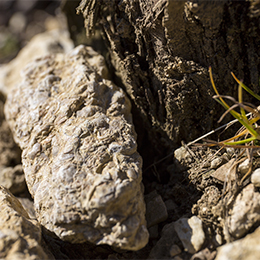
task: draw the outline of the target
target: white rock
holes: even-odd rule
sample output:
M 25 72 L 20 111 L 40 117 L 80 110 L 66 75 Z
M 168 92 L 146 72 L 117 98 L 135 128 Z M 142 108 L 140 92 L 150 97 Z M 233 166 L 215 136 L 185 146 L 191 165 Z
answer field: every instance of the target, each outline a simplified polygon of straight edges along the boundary
M 255 187 L 260 187 L 260 168 L 256 169 L 252 174 L 251 177 L 251 181 Z
M 222 158 L 218 157 L 214 159 L 213 159 L 210 166 L 212 169 L 216 169 L 217 168 L 222 164 L 223 160 Z
M 260 253 L 260 227 L 253 232 L 253 233 L 248 235 L 244 238 L 231 243 L 226 244 L 222 246 L 217 249 L 217 255 L 215 259 L 216 260 L 255 260 L 259 259 Z
M 0 185 L 0 258 L 8 260 L 16 260 L 25 259 L 32 260 L 51 259 L 55 259 L 47 250 L 42 247 L 41 243 L 42 238 L 41 227 L 39 223 L 35 220 L 31 219 L 17 198 L 12 195 L 7 189 Z
M 260 194 L 254 191 L 254 184 L 249 184 L 239 193 L 235 200 L 233 207 L 229 212 L 229 216 L 227 220 L 228 225 L 228 232 L 235 238 L 240 238 L 245 235 L 252 226 L 260 222 L 260 213 L 259 215 L 260 207 Z
M 174 151 L 174 156 L 176 160 L 181 161 L 186 158 L 189 157 L 191 157 L 186 148 L 185 147 L 181 147 L 179 148 Z
M 174 224 L 175 229 L 186 251 L 187 251 L 192 254 L 198 252 L 201 248 L 205 240 L 205 236 L 202 225 L 202 221 L 196 216 L 194 216 L 189 219 L 187 218 L 182 218 L 176 221 Z
M 240 173 L 241 174 L 246 174 L 248 171 L 250 167 L 250 164 L 249 159 L 246 159 L 245 161 L 240 164 L 239 163 L 238 170 Z
M 20 51 L 16 58 L 7 64 L 0 67 L 0 89 L 6 96 L 12 88 L 17 84 L 21 82 L 21 71 L 25 68 L 27 64 L 31 62 L 35 59 L 45 55 L 48 55 L 59 52 L 67 52 L 71 50 L 74 46 L 72 41 L 69 36 L 69 32 L 62 30 L 51 30 L 37 35 L 33 37 L 29 43 Z
M 29 64 L 24 71 L 20 85 L 9 93 L 5 106 L 6 117 L 14 135 L 14 139 L 22 149 L 22 162 L 28 188 L 33 198 L 37 219 L 39 223 L 65 241 L 77 243 L 91 242 L 97 244 L 106 244 L 128 250 L 139 250 L 147 244 L 149 235 L 146 226 L 142 182 L 142 159 L 137 151 L 136 134 L 132 123 L 131 104 L 124 92 L 110 81 L 104 78 L 104 58 L 89 47 L 79 46 L 66 54 L 61 53 L 42 57 Z

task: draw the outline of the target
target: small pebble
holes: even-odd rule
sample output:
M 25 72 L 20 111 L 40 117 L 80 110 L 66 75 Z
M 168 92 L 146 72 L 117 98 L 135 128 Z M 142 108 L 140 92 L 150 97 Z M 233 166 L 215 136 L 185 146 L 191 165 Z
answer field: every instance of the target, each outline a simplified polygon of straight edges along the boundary
M 190 157 L 191 157 L 186 148 L 185 147 L 181 147 L 177 149 L 176 149 L 174 153 L 174 156 L 177 161 L 181 161 Z
M 219 167 L 220 166 L 221 166 L 223 160 L 221 159 L 223 158 L 218 157 L 214 159 L 213 159 L 211 163 L 211 169 L 215 169 Z
M 220 234 L 216 234 L 215 239 L 216 242 L 218 246 L 222 245 L 223 241 L 222 236 Z
M 246 159 L 245 161 L 240 164 L 239 163 L 238 170 L 241 174 L 246 174 L 248 171 L 250 167 L 250 164 L 249 159 Z
M 260 187 L 260 168 L 256 169 L 252 174 L 251 177 L 251 181 L 255 187 Z
M 193 254 L 199 251 L 201 248 L 205 240 L 205 234 L 203 230 L 202 222 L 197 216 L 193 216 L 190 218 L 182 218 L 174 222 L 174 227 L 178 235 L 178 236 L 182 243 L 185 249 L 188 253 Z

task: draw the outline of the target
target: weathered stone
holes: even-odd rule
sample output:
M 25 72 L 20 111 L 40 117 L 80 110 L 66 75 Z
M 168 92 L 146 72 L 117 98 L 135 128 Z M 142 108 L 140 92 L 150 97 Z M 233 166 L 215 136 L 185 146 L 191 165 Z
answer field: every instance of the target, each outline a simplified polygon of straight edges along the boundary
M 150 227 L 159 223 L 166 220 L 168 217 L 167 209 L 160 195 L 155 191 L 153 191 L 145 196 L 146 206 L 146 214 L 147 226 Z
M 22 169 L 22 165 L 19 164 L 18 166 L 12 167 L 1 168 L 0 171 L 0 181 L 1 185 L 8 189 L 9 189 L 12 194 L 16 195 L 25 191 L 26 190 L 26 186 L 24 174 Z
M 0 67 L 0 90 L 6 95 L 14 87 L 21 82 L 23 76 L 19 73 L 26 67 L 27 64 L 31 62 L 35 59 L 45 55 L 56 53 L 68 52 L 73 48 L 73 44 L 71 40 L 67 31 L 59 30 L 52 30 L 37 35 L 33 37 L 29 43 L 20 51 L 16 58 L 7 64 Z
M 227 222 L 228 232 L 235 238 L 240 238 L 246 234 L 254 224 L 260 223 L 260 196 L 259 192 L 254 192 L 254 184 L 250 184 L 244 188 L 238 195 L 235 200 L 234 204 L 232 208 L 229 212 L 229 217 L 228 215 Z
M 206 248 L 197 253 L 193 255 L 190 259 L 191 260 L 214 260 L 216 255 L 216 251 L 211 252 L 208 248 Z
M 39 223 L 35 220 L 31 220 L 21 204 L 8 190 L 1 186 L 0 187 L 0 258 L 3 259 L 17 260 L 24 259 L 32 260 L 41 259 L 54 259 L 50 253 L 46 254 L 43 249 L 41 245 L 41 227 Z
M 235 180 L 236 174 L 236 167 L 232 167 L 235 162 L 235 159 L 231 159 L 229 162 L 223 165 L 210 175 L 213 177 L 213 178 L 223 183 L 228 181 L 232 181 Z
M 174 223 L 170 223 L 170 224 L 165 225 L 161 233 L 161 237 L 154 247 L 152 249 L 149 255 L 148 259 L 172 259 L 171 252 L 171 248 L 174 244 L 175 245 L 180 242 L 174 227 Z
M 249 159 L 246 159 L 246 160 L 239 164 L 238 169 L 239 173 L 244 175 L 245 174 L 249 171 L 250 167 L 250 163 Z
M 211 162 L 210 167 L 213 169 L 215 169 L 219 167 L 223 164 L 223 159 L 221 157 L 218 157 L 214 158 Z
M 260 168 L 256 169 L 252 174 L 251 177 L 251 181 L 255 187 L 260 187 Z
M 260 228 L 257 228 L 253 233 L 248 235 L 244 238 L 238 240 L 234 242 L 226 244 L 218 248 L 217 249 L 217 255 L 215 259 L 216 260 L 241 260 L 239 259 L 254 260 L 259 259 L 260 251 L 260 246 L 259 242 L 260 238 Z
M 148 241 L 148 233 L 145 220 L 145 207 L 141 182 L 142 178 L 142 160 L 137 151 L 136 136 L 132 123 L 131 108 L 130 102 L 123 91 L 101 76 L 105 70 L 104 60 L 95 52 L 88 47 L 79 46 L 66 55 L 59 54 L 38 59 L 24 70 L 22 83 L 8 97 L 5 108 L 6 116 L 13 132 L 16 141 L 22 149 L 22 162 L 29 191 L 34 198 L 34 204 L 38 221 L 49 230 L 55 232 L 57 236 L 66 241 L 77 243 L 88 241 L 98 244 L 107 244 L 124 249 L 137 250 L 143 247 Z
M 202 222 L 198 217 L 194 216 L 189 219 L 187 218 L 182 218 L 176 221 L 174 224 L 175 229 L 186 251 L 187 251 L 192 254 L 198 252 L 201 248 L 205 240 L 205 236 L 202 225 Z

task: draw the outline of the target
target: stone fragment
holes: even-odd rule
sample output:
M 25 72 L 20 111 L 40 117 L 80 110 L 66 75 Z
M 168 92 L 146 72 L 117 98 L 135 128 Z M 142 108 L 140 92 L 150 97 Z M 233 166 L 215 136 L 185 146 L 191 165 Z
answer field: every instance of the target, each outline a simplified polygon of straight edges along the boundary
M 50 253 L 47 254 L 43 249 L 41 245 L 41 227 L 39 223 L 35 220 L 31 220 L 21 204 L 9 191 L 2 186 L 0 186 L 0 255 L 1 259 L 19 260 L 22 259 L 34 260 L 47 259 L 55 259 Z
M 193 255 L 190 259 L 191 260 L 214 260 L 216 255 L 216 251 L 211 252 L 208 248 L 206 248 L 197 253 Z
M 137 153 L 136 135 L 132 122 L 130 102 L 122 90 L 100 75 L 104 73 L 104 59 L 88 47 L 79 46 L 67 54 L 60 54 L 39 58 L 29 65 L 24 72 L 21 84 L 8 96 L 5 108 L 6 117 L 9 122 L 16 141 L 22 149 L 22 161 L 28 188 L 34 200 L 34 204 L 38 221 L 46 228 L 54 233 L 63 240 L 73 243 L 82 243 L 88 241 L 97 244 L 106 244 L 128 250 L 137 250 L 145 246 L 148 241 L 148 233 L 146 226 L 142 182 L 142 157 Z
M 174 158 L 175 166 L 177 167 L 178 171 L 182 171 L 186 170 L 188 166 L 192 161 L 192 157 L 188 150 L 184 147 L 182 146 L 174 151 Z
M 228 225 L 228 230 L 231 236 L 235 238 L 240 238 L 246 234 L 254 224 L 260 223 L 260 196 L 259 192 L 254 192 L 254 184 L 249 184 L 240 192 L 236 198 L 233 206 L 229 213 L 227 220 Z
M 258 227 L 253 233 L 249 234 L 245 237 L 234 242 L 230 243 L 228 243 L 222 246 L 217 248 L 217 255 L 215 259 L 216 260 L 241 260 L 239 259 L 254 260 L 259 259 L 260 253 L 260 227 Z
M 182 252 L 178 245 L 175 244 L 171 246 L 170 251 L 170 256 L 173 257 L 181 253 Z
M 154 247 L 152 249 L 149 255 L 148 259 L 172 259 L 171 252 L 171 250 L 170 252 L 172 246 L 177 244 L 180 243 L 179 239 L 174 227 L 174 222 L 164 226 L 161 235 L 161 237 Z
M 7 64 L 0 67 L 0 91 L 2 91 L 6 96 L 10 90 L 22 81 L 22 76 L 20 73 L 26 66 L 27 64 L 40 57 L 45 55 L 49 55 L 55 53 L 59 53 L 66 52 L 70 51 L 73 47 L 73 43 L 69 36 L 69 32 L 62 30 L 52 30 L 37 35 L 33 37 L 30 41 L 19 53 L 16 58 L 11 61 Z
M 8 189 L 9 189 L 12 194 L 17 195 L 20 193 L 22 193 L 26 190 L 26 186 L 25 179 L 21 164 L 18 165 L 14 167 L 10 167 L 0 168 L 0 181 L 1 185 Z
M 240 174 L 244 175 L 245 174 L 249 171 L 250 167 L 250 163 L 249 159 L 246 159 L 244 162 L 240 163 L 238 167 L 238 172 L 239 170 Z
M 215 169 L 219 167 L 223 164 L 223 158 L 219 157 L 217 157 L 211 161 L 210 167 L 211 169 Z
M 198 217 L 194 216 L 190 217 L 192 218 L 182 218 L 174 222 L 174 226 L 177 233 L 186 251 L 187 251 L 192 254 L 198 252 L 201 248 L 205 240 L 205 235 L 203 229 L 202 222 Z
M 256 169 L 251 175 L 251 181 L 255 187 L 260 187 L 260 168 Z
M 223 165 L 210 175 L 214 178 L 219 181 L 223 183 L 228 181 L 232 181 L 235 180 L 236 175 L 236 167 L 232 167 L 235 162 L 235 159 L 231 159 L 229 162 Z
M 163 201 L 161 196 L 154 190 L 154 191 L 150 193 L 145 196 L 146 208 L 146 214 L 147 226 L 150 227 L 159 223 L 166 220 L 168 217 L 167 209 Z

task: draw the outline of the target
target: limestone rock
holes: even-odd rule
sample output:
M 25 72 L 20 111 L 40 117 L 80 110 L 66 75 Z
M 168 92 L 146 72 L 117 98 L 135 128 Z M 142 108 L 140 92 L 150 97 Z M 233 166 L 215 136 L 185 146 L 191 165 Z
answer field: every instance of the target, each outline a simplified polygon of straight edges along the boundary
M 192 254 L 196 253 L 200 250 L 205 240 L 205 236 L 202 225 L 202 222 L 198 217 L 194 216 L 189 219 L 187 218 L 182 218 L 176 221 L 174 224 L 175 229 L 186 251 L 187 251 Z
M 242 259 L 251 260 L 259 259 L 260 251 L 260 246 L 259 242 L 260 238 L 260 228 L 257 228 L 253 233 L 248 235 L 244 238 L 231 243 L 226 244 L 222 246 L 217 249 L 217 255 L 215 259 L 216 260 L 238 260 Z
M 14 87 L 19 84 L 22 78 L 20 74 L 21 70 L 25 68 L 27 64 L 31 62 L 35 59 L 41 57 L 41 56 L 55 53 L 66 52 L 70 51 L 73 47 L 72 41 L 69 37 L 69 33 L 67 31 L 59 30 L 52 30 L 37 35 L 33 37 L 29 43 L 20 51 L 16 58 L 7 64 L 0 67 L 0 90 L 6 95 Z
M 21 84 L 8 96 L 5 108 L 6 117 L 12 129 L 15 141 L 19 144 L 22 150 L 22 162 L 29 191 L 34 198 L 34 204 L 38 221 L 49 230 L 55 232 L 57 236 L 66 241 L 73 243 L 81 243 L 87 241 L 97 244 L 106 244 L 128 250 L 137 250 L 143 247 L 148 241 L 148 233 L 145 220 L 145 207 L 142 186 L 142 157 L 137 153 L 136 135 L 132 122 L 130 102 L 123 91 L 104 78 L 104 60 L 89 47 L 79 46 L 67 54 L 60 54 L 39 58 L 29 65 L 24 72 Z
M 230 214 L 227 220 L 229 233 L 235 238 L 240 238 L 246 234 L 254 224 L 260 223 L 260 196 L 259 192 L 254 192 L 254 184 L 250 184 L 244 188 L 238 195 L 235 200 L 232 210 L 230 210 Z
M 251 181 L 255 187 L 260 187 L 260 168 L 256 169 L 252 174 L 251 177 Z
M 1 186 L 0 187 L 0 255 L 1 259 L 15 260 L 26 259 L 30 260 L 43 259 L 55 259 L 49 254 L 47 255 L 44 251 L 41 245 L 41 228 L 39 223 L 35 220 L 31 220 L 26 212 L 20 203 L 8 190 Z

